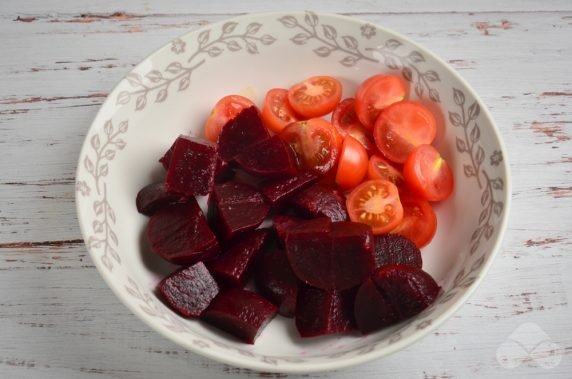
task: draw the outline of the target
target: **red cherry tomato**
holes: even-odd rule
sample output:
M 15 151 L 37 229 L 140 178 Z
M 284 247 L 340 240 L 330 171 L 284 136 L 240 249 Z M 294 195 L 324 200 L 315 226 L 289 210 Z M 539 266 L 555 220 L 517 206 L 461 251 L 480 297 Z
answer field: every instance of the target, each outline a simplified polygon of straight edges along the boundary
M 420 145 L 411 152 L 404 164 L 404 176 L 406 183 L 411 189 L 424 198 L 430 201 L 440 201 L 445 199 L 450 196 L 454 188 L 454 180 L 452 172 L 449 166 L 436 149 L 430 145 Z
M 381 234 L 389 232 L 397 226 L 401 221 L 403 217 L 403 208 L 400 201 L 397 187 L 393 183 L 383 180 L 370 180 L 362 183 L 353 190 L 349 195 L 346 202 L 349 217 L 352 221 L 364 223 L 370 225 L 374 234 Z
M 379 155 L 376 154 L 370 157 L 369 161 L 368 170 L 368 178 L 373 180 L 374 179 L 378 179 L 387 180 L 393 183 L 398 187 L 401 187 L 404 183 L 404 178 L 402 172 L 391 164 L 391 163 Z
M 419 103 L 410 101 L 403 101 L 391 105 L 381 113 L 375 123 L 373 134 L 377 148 L 383 153 L 386 158 L 398 163 L 403 163 L 411 151 L 416 147 L 423 144 L 429 144 L 434 140 L 436 133 L 436 122 L 434 116 L 426 107 Z
M 321 174 L 326 174 L 335 167 L 339 156 L 341 147 L 339 134 L 329 122 L 319 118 L 315 118 L 308 120 L 295 122 L 287 126 L 278 136 L 287 143 L 288 143 L 296 159 L 297 164 L 300 169 L 309 169 Z
M 340 102 L 332 113 L 332 123 L 338 130 L 342 136 L 349 135 L 355 138 L 357 141 L 361 143 L 368 153 L 372 153 L 375 149 L 375 145 L 371 137 L 371 132 L 361 124 L 355 111 L 355 99 L 351 98 L 347 98 Z
M 348 190 L 353 188 L 360 184 L 366 174 L 368 166 L 368 156 L 366 150 L 356 139 L 349 135 L 347 135 L 344 139 L 338 164 L 335 181 L 338 186 L 344 190 Z
M 373 128 L 375 121 L 382 110 L 392 104 L 400 101 L 404 99 L 406 95 L 407 89 L 404 82 L 398 76 L 381 74 L 369 78 L 360 85 L 356 94 L 356 101 L 355 108 L 359 119 L 364 126 L 368 128 Z
M 342 84 L 336 79 L 329 76 L 314 76 L 292 86 L 288 92 L 288 101 L 296 113 L 307 118 L 312 118 L 322 116 L 334 110 L 341 98 L 342 92 Z
M 408 196 L 401 196 L 401 202 L 403 206 L 403 210 L 404 214 L 401 222 L 391 233 L 399 234 L 409 239 L 415 243 L 418 248 L 422 248 L 431 242 L 436 232 L 437 226 L 437 218 L 433 209 L 427 201 L 418 197 Z
M 264 125 L 274 133 L 279 133 L 290 123 L 298 121 L 299 119 L 295 112 L 288 102 L 288 90 L 279 88 L 274 88 L 267 92 L 262 109 L 262 114 L 261 114 Z
M 213 108 L 205 124 L 204 129 L 205 137 L 210 141 L 216 143 L 223 127 L 241 111 L 255 105 L 252 101 L 245 97 L 238 95 L 229 95 L 220 99 Z

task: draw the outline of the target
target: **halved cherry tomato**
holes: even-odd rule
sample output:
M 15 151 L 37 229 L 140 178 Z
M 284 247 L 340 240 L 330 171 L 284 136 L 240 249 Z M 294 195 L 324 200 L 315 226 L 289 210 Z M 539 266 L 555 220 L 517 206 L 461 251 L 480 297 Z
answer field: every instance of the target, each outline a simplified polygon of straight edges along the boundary
M 370 225 L 374 234 L 381 234 L 389 232 L 397 226 L 401 221 L 403 217 L 403 208 L 400 201 L 397 187 L 393 183 L 383 180 L 370 180 L 364 182 L 355 188 L 349 195 L 346 202 L 349 217 L 352 221 L 364 223 Z
M 375 145 L 371 137 L 371 133 L 360 122 L 355 111 L 355 99 L 351 98 L 348 98 L 341 101 L 336 107 L 332 114 L 331 122 L 338 130 L 342 136 L 349 134 L 361 143 L 368 153 L 372 153 L 375 149 Z
M 294 110 L 290 105 L 288 101 L 288 90 L 279 88 L 275 88 L 268 91 L 266 94 L 261 114 L 264 125 L 275 133 L 279 133 L 290 123 L 298 121 L 299 119 Z
M 339 159 L 335 181 L 339 187 L 345 190 L 348 190 L 353 188 L 360 184 L 366 174 L 368 166 L 368 156 L 364 146 L 349 134 L 344 139 Z
M 368 173 L 368 178 L 373 180 L 374 179 L 378 179 L 387 180 L 393 183 L 398 187 L 402 186 L 404 182 L 404 178 L 402 172 L 391 164 L 391 163 L 379 155 L 375 154 L 369 158 Z
M 341 147 L 339 134 L 333 126 L 328 122 L 319 118 L 314 118 L 309 120 L 295 122 L 287 126 L 279 135 L 281 139 L 288 143 L 294 154 L 298 167 L 302 169 L 309 169 L 321 174 L 326 174 L 335 167 L 339 156 Z
M 223 127 L 241 111 L 255 105 L 250 99 L 239 95 L 229 95 L 220 99 L 213 108 L 205 124 L 204 129 L 205 137 L 210 141 L 216 143 Z
M 364 126 L 369 128 L 373 128 L 375 121 L 382 110 L 392 104 L 404 100 L 407 90 L 405 84 L 399 77 L 392 75 L 380 74 L 369 78 L 360 85 L 356 94 L 356 101 L 355 108 L 359 119 Z
M 288 92 L 288 101 L 296 113 L 307 118 L 312 118 L 322 116 L 334 110 L 341 98 L 342 92 L 342 84 L 336 79 L 329 76 L 314 76 L 292 86 Z
M 416 102 L 408 101 L 403 101 L 393 104 L 382 111 L 375 123 L 373 134 L 376 145 L 386 158 L 398 163 L 403 163 L 411 151 L 416 147 L 423 144 L 429 144 L 434 140 L 436 133 L 436 121 L 431 111 L 421 104 Z
M 435 235 L 437 227 L 437 217 L 431 205 L 425 200 L 418 197 L 408 196 L 403 196 L 400 198 L 404 214 L 401 222 L 391 233 L 399 234 L 409 239 L 415 243 L 419 249 L 427 245 Z
M 430 145 L 420 145 L 412 151 L 405 162 L 404 169 L 404 177 L 408 186 L 422 197 L 430 201 L 440 201 L 445 199 L 452 193 L 454 186 L 454 180 L 452 172 L 449 166 L 436 149 Z

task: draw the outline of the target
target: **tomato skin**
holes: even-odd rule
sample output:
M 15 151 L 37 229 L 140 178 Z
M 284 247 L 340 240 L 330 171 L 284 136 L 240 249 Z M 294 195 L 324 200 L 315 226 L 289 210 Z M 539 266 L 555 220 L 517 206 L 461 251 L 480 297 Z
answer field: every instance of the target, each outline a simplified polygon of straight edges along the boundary
M 368 166 L 368 156 L 366 151 L 359 141 L 348 134 L 344 139 L 338 163 L 335 181 L 338 186 L 343 189 L 346 190 L 352 189 L 361 183 L 366 174 Z
M 445 199 L 450 196 L 454 188 L 454 179 L 451 168 L 436 149 L 430 145 L 420 145 L 411 152 L 404 165 L 404 177 L 408 186 L 420 196 L 429 201 L 440 201 Z
M 250 99 L 239 95 L 228 95 L 219 100 L 212 109 L 206 122 L 205 121 L 204 129 L 205 137 L 210 141 L 216 143 L 223 127 L 241 111 L 255 105 Z
M 306 118 L 313 118 L 322 116 L 334 110 L 341 98 L 342 92 L 342 86 L 340 81 L 330 76 L 314 76 L 292 86 L 288 92 L 288 99 L 289 103 L 296 113 Z
M 356 112 L 361 123 L 367 128 L 373 128 L 375 122 L 381 111 L 392 104 L 400 101 L 404 99 L 408 90 L 402 79 L 397 76 L 393 75 L 380 74 L 366 79 L 359 87 L 356 94 L 356 102 L 355 106 Z
M 288 89 L 275 88 L 269 90 L 266 94 L 261 115 L 264 125 L 273 132 L 277 134 L 281 132 L 287 125 L 293 122 L 300 121 L 294 110 L 290 105 L 288 101 Z
M 404 214 L 401 222 L 391 233 L 399 234 L 413 241 L 416 245 L 420 249 L 430 243 L 436 233 L 437 227 L 437 218 L 435 213 L 429 202 L 419 197 L 402 195 L 400 199 L 403 206 Z
M 387 180 L 395 184 L 399 188 L 403 187 L 404 182 L 404 178 L 401 170 L 397 168 L 382 156 L 378 154 L 375 154 L 370 157 L 368 167 L 368 178 L 372 180 L 377 179 Z
M 375 123 L 373 134 L 377 148 L 382 152 L 384 156 L 394 162 L 403 163 L 411 151 L 416 147 L 423 144 L 430 144 L 434 139 L 436 135 L 436 121 L 431 111 L 421 104 L 413 101 L 401 101 L 390 106 L 381 112 Z
M 290 146 L 296 161 L 299 169 L 304 170 L 311 170 L 319 174 L 325 175 L 334 169 L 339 157 L 342 139 L 334 127 L 328 122 L 320 118 L 312 118 L 312 119 L 294 122 L 283 129 L 279 136 L 284 141 Z
M 357 186 L 347 197 L 346 205 L 351 221 L 364 223 L 372 227 L 373 234 L 381 234 L 389 232 L 397 226 L 403 220 L 403 208 L 401 204 L 397 187 L 391 182 L 384 180 L 368 180 Z
M 376 149 L 375 145 L 371 137 L 371 132 L 361 124 L 355 111 L 355 99 L 351 98 L 346 98 L 338 104 L 332 114 L 331 122 L 335 126 L 342 136 L 350 135 L 360 142 L 369 154 L 374 152 Z

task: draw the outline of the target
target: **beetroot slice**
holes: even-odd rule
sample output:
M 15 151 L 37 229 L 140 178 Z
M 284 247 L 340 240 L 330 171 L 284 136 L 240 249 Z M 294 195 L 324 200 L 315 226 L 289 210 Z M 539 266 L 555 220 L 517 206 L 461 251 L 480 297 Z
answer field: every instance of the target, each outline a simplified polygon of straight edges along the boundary
M 359 288 L 355 297 L 354 312 L 357 328 L 364 334 L 372 332 L 394 323 L 399 320 L 399 316 L 394 311 L 391 305 L 382 295 L 369 277 Z
M 277 312 L 277 307 L 267 300 L 253 292 L 237 288 L 233 288 L 219 294 L 211 303 L 202 316 L 203 320 L 212 325 L 235 336 L 246 343 L 253 344 L 266 325 L 270 322 Z
M 394 234 L 375 235 L 374 245 L 375 268 L 390 264 L 401 264 L 410 266 L 416 268 L 421 269 L 422 265 L 422 257 L 419 248 L 409 239 L 400 235 Z
M 241 232 L 256 229 L 262 222 L 266 216 L 269 210 L 269 206 L 265 204 L 263 197 L 254 187 L 237 181 L 230 181 L 230 182 L 215 185 L 210 197 L 209 198 L 209 220 L 212 226 L 223 239 L 229 239 Z
M 209 305 L 219 292 L 218 285 L 205 266 L 201 261 L 191 266 L 180 270 L 170 275 L 161 281 L 158 288 L 161 295 L 167 304 L 175 311 L 183 317 L 199 317 Z
M 270 138 L 269 132 L 263 125 L 256 107 L 253 106 L 243 110 L 235 117 L 224 126 L 218 140 L 218 148 L 220 157 L 226 161 L 230 161 L 243 152 L 249 150 L 251 146 Z
M 219 246 L 214 234 L 208 227 L 202 211 L 194 198 L 189 198 L 186 203 L 169 205 L 160 209 L 151 217 L 147 226 L 147 237 L 152 250 L 167 261 L 177 264 L 189 265 L 201 260 L 207 260 L 217 255 L 219 251 Z
M 298 287 L 298 280 L 292 270 L 288 261 L 285 251 L 278 248 L 274 248 L 266 251 L 259 255 L 255 268 L 254 277 L 257 290 L 263 296 L 279 307 L 279 313 L 286 317 L 294 317 Z
M 180 193 L 188 196 L 205 195 L 209 193 L 214 183 L 214 179 L 217 157 L 216 146 L 209 142 L 181 135 L 177 140 L 168 166 L 166 181 L 166 187 L 167 191 Z
M 232 179 L 235 174 L 230 163 L 223 160 L 219 157 L 215 168 L 215 175 L 214 179 L 215 183 L 220 184 L 218 183 L 223 183 Z
M 146 186 L 139 191 L 136 198 L 136 206 L 139 213 L 149 216 L 162 207 L 169 204 L 175 203 L 185 198 L 181 194 L 166 192 L 165 182 L 158 182 Z
M 294 195 L 318 181 L 319 177 L 315 174 L 309 171 L 305 171 L 295 176 L 267 181 L 261 184 L 260 190 L 263 195 L 271 205 L 273 207 L 277 207 L 281 206 Z
M 286 234 L 300 223 L 306 221 L 306 220 L 297 217 L 280 215 L 276 215 L 272 217 L 273 226 L 277 233 L 279 240 L 284 244 Z
M 214 260 L 208 263 L 209 270 L 212 274 L 219 282 L 229 286 L 240 287 L 244 285 L 248 278 L 252 264 L 259 253 L 270 241 L 271 233 L 271 229 L 258 229 L 240 235 L 229 243 L 230 248 L 224 252 Z
M 301 337 L 313 337 L 323 335 L 341 333 L 347 332 L 353 330 L 355 325 L 353 313 L 354 306 L 355 290 L 351 289 L 346 291 L 326 290 L 308 286 L 301 286 L 298 292 L 295 319 L 296 327 Z
M 319 217 L 324 216 L 329 218 L 333 221 L 346 221 L 348 217 L 346 206 L 346 200 L 344 195 L 340 190 L 318 183 L 292 197 L 291 204 L 305 215 L 312 217 Z
M 251 146 L 242 153 L 235 157 L 235 161 L 247 172 L 255 176 L 276 178 L 295 175 L 297 171 L 295 163 L 291 155 L 289 147 L 276 135 L 271 138 L 263 141 Z

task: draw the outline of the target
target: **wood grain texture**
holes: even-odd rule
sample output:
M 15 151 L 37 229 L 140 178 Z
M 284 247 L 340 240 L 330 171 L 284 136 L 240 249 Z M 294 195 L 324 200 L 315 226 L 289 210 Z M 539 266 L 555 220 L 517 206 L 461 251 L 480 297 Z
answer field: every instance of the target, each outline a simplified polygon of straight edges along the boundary
M 572 370 L 572 292 L 572 103 L 572 48 L 572 2 L 500 1 L 458 2 L 443 0 L 430 2 L 394 1 L 271 2 L 258 0 L 197 2 L 169 1 L 123 2 L 120 6 L 110 0 L 81 3 L 67 0 L 6 2 L 0 10 L 0 34 L 4 43 L 0 63 L 0 306 L 0 378 L 152 378 L 156 377 L 229 378 L 281 378 L 285 375 L 259 373 L 225 366 L 186 351 L 144 326 L 115 297 L 100 278 L 81 241 L 74 205 L 74 180 L 76 161 L 83 139 L 96 112 L 115 83 L 147 54 L 180 34 L 236 14 L 259 11 L 311 9 L 354 15 L 409 36 L 447 61 L 467 79 L 489 107 L 505 141 L 513 175 L 513 203 L 508 230 L 499 255 L 487 277 L 470 301 L 451 319 L 425 339 L 392 356 L 344 371 L 309 375 L 313 378 L 385 377 L 453 378 L 458 377 L 569 377 Z M 542 354 L 562 356 L 559 364 L 548 371 L 529 358 L 517 368 L 507 370 L 497 360 L 497 350 L 518 326 L 534 322 L 559 346 Z

